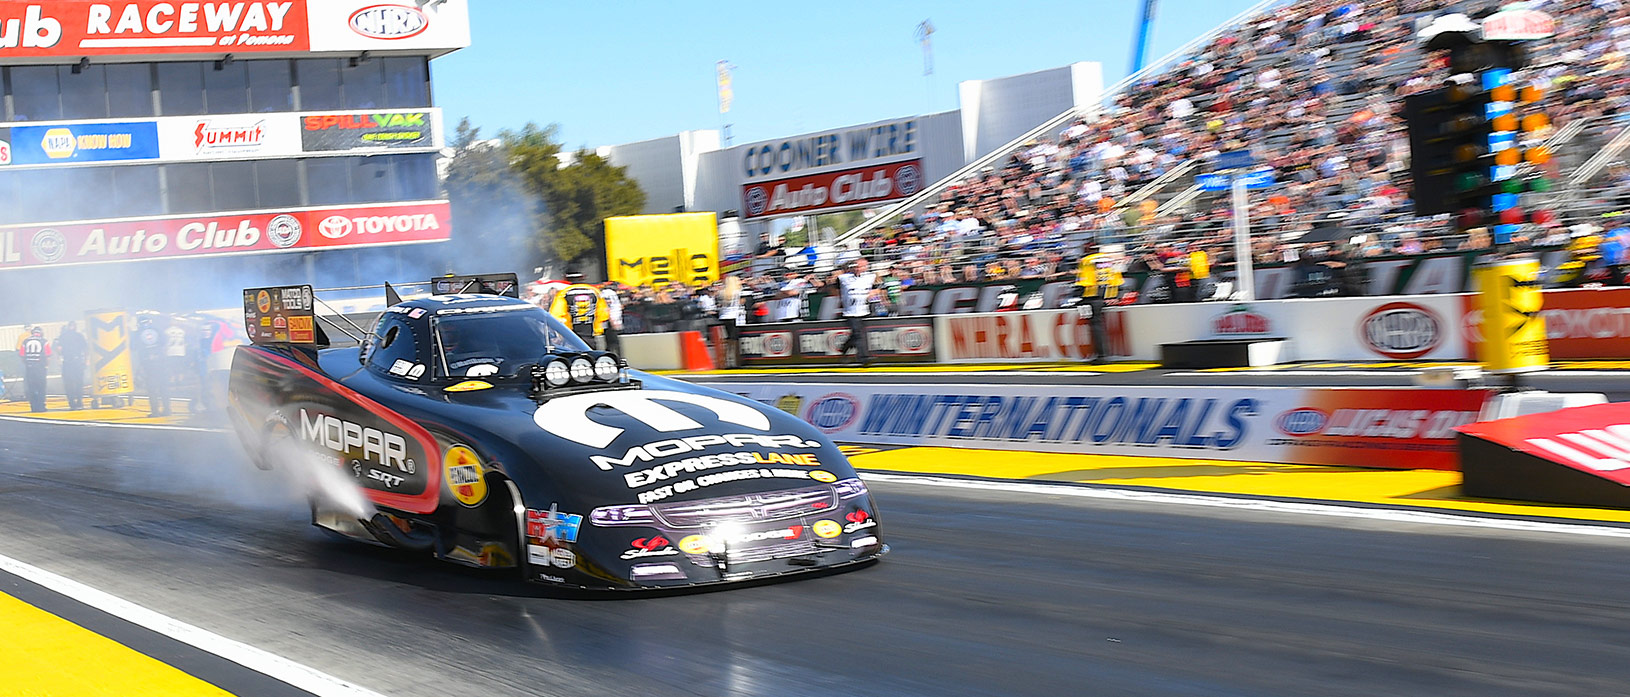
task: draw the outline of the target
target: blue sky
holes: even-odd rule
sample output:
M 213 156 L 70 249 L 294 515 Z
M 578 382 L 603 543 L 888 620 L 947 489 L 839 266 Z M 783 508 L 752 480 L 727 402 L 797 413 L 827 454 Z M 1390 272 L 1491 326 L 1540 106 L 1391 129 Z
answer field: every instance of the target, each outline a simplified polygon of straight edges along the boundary
M 1035 71 L 1081 61 L 1102 62 L 1106 85 L 1126 75 L 1140 0 L 1048 0 L 1001 2 L 835 1 L 816 3 L 557 2 L 553 0 L 471 0 L 472 46 L 432 62 L 435 97 L 451 123 L 466 115 L 487 133 L 532 123 L 558 123 L 568 147 L 617 144 L 671 135 L 682 130 L 713 129 L 728 121 L 736 144 L 885 119 L 955 109 L 958 82 Z M 1246 0 L 1159 0 L 1148 58 L 1153 60 L 1254 4 Z M 735 99 L 731 112 L 721 121 L 714 91 L 714 64 L 722 58 L 735 63 Z M 926 80 L 914 29 L 926 18 L 933 23 L 934 74 Z

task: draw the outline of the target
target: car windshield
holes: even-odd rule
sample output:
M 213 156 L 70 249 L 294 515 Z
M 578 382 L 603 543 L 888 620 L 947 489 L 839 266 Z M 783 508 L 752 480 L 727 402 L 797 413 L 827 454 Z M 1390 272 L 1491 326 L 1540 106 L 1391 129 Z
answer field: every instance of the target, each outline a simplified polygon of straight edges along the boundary
M 523 377 L 542 357 L 555 352 L 589 350 L 586 344 L 547 313 L 537 307 L 520 307 L 520 309 L 437 316 L 435 322 L 440 360 L 437 369 L 444 376 L 452 378 L 500 378 Z

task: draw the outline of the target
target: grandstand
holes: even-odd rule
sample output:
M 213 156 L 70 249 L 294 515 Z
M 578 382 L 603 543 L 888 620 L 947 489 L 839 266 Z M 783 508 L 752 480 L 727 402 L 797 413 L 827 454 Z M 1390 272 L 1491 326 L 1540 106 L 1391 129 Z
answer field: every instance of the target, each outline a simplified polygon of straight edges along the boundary
M 1408 142 L 1399 113 L 1404 96 L 1440 86 L 1448 76 L 1446 59 L 1416 47 L 1417 22 L 1448 11 L 1475 13 L 1489 3 L 1412 0 L 1266 1 L 1110 88 L 1095 109 L 1067 111 L 839 237 L 877 260 L 891 262 L 896 276 L 927 283 L 1064 277 L 1088 245 L 1117 245 L 1136 271 L 1169 270 L 1180 276 L 1192 251 L 1206 252 L 1215 273 L 1227 275 L 1234 266 L 1228 195 L 1203 192 L 1195 181 L 1221 152 L 1248 149 L 1275 171 L 1276 185 L 1249 195 L 1254 262 L 1261 264 L 1287 263 L 1328 253 L 1343 261 L 1485 248 L 1486 235 L 1458 233 L 1447 216 L 1419 218 L 1411 214 Z M 1630 6 L 1615 0 L 1561 0 L 1539 4 L 1560 23 L 1557 36 L 1531 44 L 1529 67 L 1518 75 L 1547 89 L 1542 109 L 1552 117 L 1550 178 L 1559 184 L 1537 204 L 1557 210 L 1553 223 L 1526 226 L 1518 242 L 1549 249 L 1608 226 L 1602 218 L 1630 203 L 1630 170 L 1620 156 L 1630 141 L 1622 108 L 1630 92 L 1624 64 L 1630 56 Z

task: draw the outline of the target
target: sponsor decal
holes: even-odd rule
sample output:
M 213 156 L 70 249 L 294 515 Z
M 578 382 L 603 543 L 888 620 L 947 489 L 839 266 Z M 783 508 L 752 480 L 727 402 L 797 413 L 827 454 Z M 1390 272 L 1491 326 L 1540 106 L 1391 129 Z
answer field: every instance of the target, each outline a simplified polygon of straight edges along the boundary
M 424 13 L 412 7 L 390 4 L 382 4 L 363 8 L 358 10 L 349 17 L 348 26 L 356 33 L 369 38 L 388 40 L 398 40 L 413 37 L 423 33 L 429 26 L 429 20 Z
M 742 192 L 744 218 L 752 218 L 834 210 L 873 205 L 904 198 L 921 187 L 921 159 L 859 168 L 840 170 L 744 185 Z M 906 186 L 901 186 L 901 171 L 906 171 Z
M 1402 439 L 1448 439 L 1453 437 L 1454 428 L 1477 421 L 1478 411 L 1373 408 L 1367 409 L 1344 408 L 1333 411 L 1321 435 L 1331 437 L 1383 438 Z
M 579 514 L 563 513 L 558 510 L 558 504 L 552 504 L 549 510 L 527 509 L 526 516 L 528 538 L 537 540 L 536 544 L 547 544 L 551 542 L 568 543 L 575 543 L 578 539 L 584 517 Z
M 37 259 L 45 263 L 54 263 L 62 259 L 67 251 L 67 240 L 61 233 L 54 229 L 48 228 L 36 232 L 31 242 L 31 250 Z
M 825 538 L 835 538 L 843 533 L 842 525 L 832 520 L 823 519 L 815 522 L 812 526 L 812 530 L 818 537 Z
M 287 249 L 298 243 L 302 235 L 302 228 L 298 219 L 291 215 L 284 215 L 275 216 L 267 226 L 267 236 L 274 246 L 280 249 Z
M 554 548 L 550 554 L 550 562 L 554 567 L 564 569 L 573 568 L 576 564 L 576 554 L 570 550 L 561 548 Z
M 11 126 L 12 160 L 17 165 L 33 165 L 54 163 L 128 161 L 157 159 L 160 155 L 156 121 L 68 124 L 49 126 Z
M 1317 433 L 1324 428 L 1329 419 L 1328 415 L 1320 409 L 1309 407 L 1303 407 L 1284 412 L 1275 419 L 1275 425 L 1281 433 L 1292 436 L 1303 436 Z
M 726 543 L 731 545 L 752 542 L 771 540 L 798 539 L 802 537 L 805 527 L 801 525 L 793 525 L 783 528 L 761 531 L 746 532 L 734 535 L 724 539 Z
M 406 478 L 373 468 L 367 468 L 367 478 L 378 481 L 387 488 L 394 488 L 404 482 Z M 360 473 L 362 467 L 360 462 L 353 461 L 354 472 Z
M 661 464 L 647 469 L 625 473 L 624 478 L 630 488 L 638 488 L 676 477 L 717 468 L 745 465 L 798 465 L 815 467 L 821 464 L 813 454 L 794 454 L 743 452 L 733 452 L 698 456 Z
M 589 419 L 588 412 L 591 408 L 602 407 L 618 411 L 654 430 L 665 433 L 698 429 L 703 425 L 661 402 L 693 405 L 710 411 L 721 421 L 761 431 L 769 431 L 769 418 L 755 406 L 704 395 L 662 390 L 628 390 L 570 395 L 553 399 L 540 406 L 534 414 L 534 421 L 542 429 L 556 436 L 594 448 L 606 448 L 625 430 Z M 601 470 L 611 470 L 610 461 L 594 462 Z
M 479 380 L 467 380 L 448 387 L 443 390 L 446 392 L 464 392 L 485 390 L 494 387 L 491 383 Z
M 1227 450 L 1239 446 L 1248 433 L 1248 419 L 1258 413 L 1258 400 L 1178 397 L 961 395 L 950 394 L 882 393 L 870 397 L 857 430 L 863 435 L 926 436 L 972 439 L 1070 441 L 1148 446 L 1170 446 Z
M 707 536 L 693 534 L 685 537 L 680 540 L 679 546 L 682 551 L 688 554 L 706 554 L 709 550 L 711 546 L 711 542 Z
M 635 539 L 630 544 L 630 549 L 621 554 L 621 559 L 628 560 L 647 557 L 671 556 L 679 554 L 679 550 L 674 548 L 668 539 L 660 535 Z
M 301 440 L 319 445 L 341 455 L 350 457 L 360 455 L 359 459 L 407 474 L 415 474 L 416 462 L 407 456 L 406 439 L 401 435 L 362 425 L 320 412 L 311 412 L 302 408 L 299 415 L 299 436 Z
M 844 429 L 853 423 L 859 415 L 860 403 L 855 397 L 846 393 L 833 393 L 821 397 L 814 401 L 804 416 L 804 420 L 826 433 L 831 433 Z
M 435 147 L 436 111 L 411 111 L 404 112 L 311 114 L 302 118 L 301 144 L 305 152 L 320 152 L 383 148 L 390 149 Z
M 1373 352 L 1393 360 L 1412 360 L 1430 353 L 1442 343 L 1444 335 L 1444 326 L 1442 321 L 1432 310 L 1413 303 L 1400 301 L 1383 304 L 1371 311 L 1360 320 L 1359 327 L 1360 340 Z
M 471 448 L 461 445 L 454 445 L 447 450 L 444 456 L 444 470 L 447 483 L 454 496 L 461 504 L 472 507 L 480 504 L 486 499 L 488 491 L 483 464 Z
M 845 518 L 846 522 L 843 526 L 843 533 L 851 533 L 876 526 L 876 521 L 865 510 L 857 509 L 847 514 Z
M 448 205 L 443 202 L 340 209 L 333 208 L 277 213 L 259 213 L 210 217 L 182 216 L 52 225 L 48 228 L 34 225 L 0 226 L 0 269 L 112 262 L 146 259 L 294 251 L 350 246 L 442 241 L 450 238 Z M 322 235 L 304 235 L 303 230 L 319 221 L 336 217 L 346 219 L 356 231 L 342 240 Z M 28 243 L 39 235 L 42 243 L 37 246 Z
M 1248 305 L 1239 305 L 1213 319 L 1211 325 L 1211 334 L 1219 336 L 1248 335 L 1258 335 L 1271 333 L 1271 326 L 1269 318 L 1265 315 L 1252 311 Z
M 803 402 L 803 397 L 793 394 L 789 394 L 775 400 L 773 406 L 782 411 L 792 415 L 797 416 Z
M 691 492 L 708 486 L 746 480 L 779 478 L 808 480 L 812 479 L 829 483 L 837 479 L 823 470 L 812 470 L 777 468 L 753 468 L 727 471 L 704 475 L 696 478 L 658 487 L 639 494 L 637 498 L 639 503 L 646 504 L 661 501 L 674 495 Z M 652 479 L 646 481 L 646 485 L 658 480 Z

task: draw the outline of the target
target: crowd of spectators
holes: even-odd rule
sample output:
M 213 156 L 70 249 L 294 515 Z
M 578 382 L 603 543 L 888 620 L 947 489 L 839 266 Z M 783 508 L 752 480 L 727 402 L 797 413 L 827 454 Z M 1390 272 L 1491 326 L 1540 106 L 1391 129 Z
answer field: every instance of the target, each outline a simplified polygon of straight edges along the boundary
M 1183 259 L 1200 250 L 1220 269 L 1232 266 L 1232 208 L 1227 195 L 1201 194 L 1184 207 L 1157 205 L 1191 180 L 1182 176 L 1160 196 L 1133 199 L 1136 191 L 1190 160 L 1193 172 L 1207 171 L 1219 153 L 1250 149 L 1260 163 L 1273 168 L 1276 184 L 1249 197 L 1256 263 L 1293 263 L 1307 255 L 1358 258 L 1488 247 L 1486 233 L 1457 233 L 1449 217 L 1417 218 L 1411 214 L 1408 141 L 1401 115 L 1403 97 L 1445 85 L 1448 57 L 1417 48 L 1418 23 L 1443 12 L 1480 10 L 1480 3 L 1424 0 L 1314 0 L 1283 4 L 1212 39 L 1192 55 L 1120 92 L 1109 107 L 1064 129 L 1057 137 L 1025 143 L 994 165 L 946 188 L 927 209 L 867 234 L 859 243 L 867 257 L 893 263 L 895 273 L 920 283 L 964 282 L 1060 276 L 1091 246 L 1123 250 L 1125 262 Z M 1558 35 L 1530 46 L 1530 67 L 1519 76 L 1546 89 L 1541 107 L 1556 127 L 1585 118 L 1610 138 L 1630 97 L 1630 4 L 1616 0 L 1555 0 L 1531 3 L 1559 20 Z M 1521 232 L 1518 243 L 1555 241 L 1559 229 L 1583 236 L 1599 231 L 1595 215 L 1630 201 L 1617 193 L 1602 200 Z M 1615 167 L 1604 179 L 1613 192 L 1630 192 L 1630 170 Z M 1593 143 L 1588 134 L 1574 142 L 1582 152 Z

